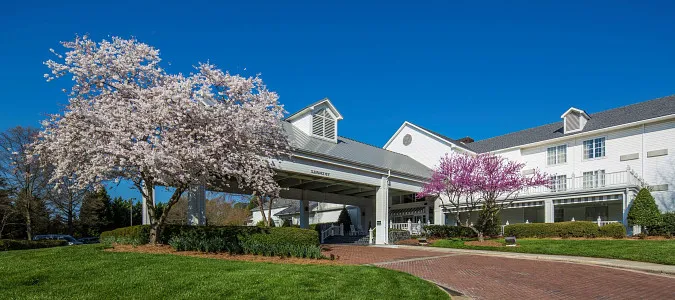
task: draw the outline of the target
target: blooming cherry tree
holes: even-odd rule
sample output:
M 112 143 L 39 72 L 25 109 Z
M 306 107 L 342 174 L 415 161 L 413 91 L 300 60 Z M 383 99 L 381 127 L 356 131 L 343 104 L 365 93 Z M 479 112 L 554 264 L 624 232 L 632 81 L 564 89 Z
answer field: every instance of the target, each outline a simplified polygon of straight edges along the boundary
M 114 38 L 96 42 L 84 36 L 61 44 L 68 50 L 63 56 L 52 50 L 57 59 L 44 62 L 52 73 L 44 75 L 48 81 L 65 76 L 72 76 L 73 86 L 68 92 L 69 101 L 63 113 L 54 115 L 43 122 L 43 128 L 35 145 L 35 154 L 43 163 L 54 165 L 54 179 L 68 176 L 73 184 L 81 187 L 106 181 L 126 179 L 131 180 L 146 200 L 151 222 L 150 242 L 154 243 L 170 209 L 190 186 L 202 184 L 227 184 L 234 181 L 240 189 L 275 197 L 281 190 L 273 178 L 272 159 L 290 155 L 290 146 L 281 126 L 284 111 L 276 93 L 269 91 L 259 77 L 247 78 L 221 71 L 211 64 L 199 64 L 194 72 L 188 76 L 181 74 L 170 74 L 160 66 L 159 50 L 133 39 Z M 168 201 L 160 218 L 154 215 L 153 186 L 175 187 L 175 191 Z
M 477 235 L 481 242 L 484 238 L 484 231 L 486 223 L 494 219 L 501 210 L 509 206 L 517 197 L 519 192 L 530 187 L 549 185 L 550 181 L 549 176 L 536 170 L 532 175 L 526 176 L 521 173 L 525 164 L 507 160 L 508 159 L 491 154 L 481 154 L 474 156 L 466 154 L 454 154 L 444 156 L 432 174 L 431 179 L 423 188 L 418 197 L 432 196 L 439 197 L 444 207 L 446 201 L 458 225 L 472 229 Z M 471 223 L 471 212 L 482 209 L 483 218 L 479 218 L 477 224 Z M 462 219 L 461 211 L 469 212 Z

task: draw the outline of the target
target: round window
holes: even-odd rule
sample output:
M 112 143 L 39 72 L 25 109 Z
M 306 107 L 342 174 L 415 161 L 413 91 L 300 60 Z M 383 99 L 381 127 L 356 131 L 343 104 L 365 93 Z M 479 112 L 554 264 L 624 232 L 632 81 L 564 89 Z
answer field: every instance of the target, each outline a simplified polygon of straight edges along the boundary
M 410 134 L 406 134 L 403 139 L 403 144 L 406 146 L 410 145 L 412 141 L 412 136 Z

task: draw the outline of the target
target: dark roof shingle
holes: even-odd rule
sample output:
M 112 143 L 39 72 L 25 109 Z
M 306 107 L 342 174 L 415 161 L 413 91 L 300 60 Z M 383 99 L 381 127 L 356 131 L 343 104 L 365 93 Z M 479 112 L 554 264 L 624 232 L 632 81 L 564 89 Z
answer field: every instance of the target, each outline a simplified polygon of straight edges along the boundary
M 675 95 L 669 96 L 634 104 L 612 109 L 592 114 L 590 114 L 590 118 L 582 131 L 572 133 L 568 134 L 564 134 L 562 121 L 544 125 L 475 142 L 466 145 L 471 150 L 478 153 L 489 152 L 538 142 L 577 134 L 611 127 L 655 118 L 675 114 Z

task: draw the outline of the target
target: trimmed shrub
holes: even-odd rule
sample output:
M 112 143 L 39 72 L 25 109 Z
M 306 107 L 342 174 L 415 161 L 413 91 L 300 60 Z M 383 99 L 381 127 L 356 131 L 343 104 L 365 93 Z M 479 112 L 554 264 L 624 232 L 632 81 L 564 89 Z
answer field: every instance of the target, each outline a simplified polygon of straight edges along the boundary
M 629 225 L 638 225 L 645 226 L 647 230 L 650 227 L 658 226 L 661 221 L 661 214 L 655 201 L 648 189 L 644 188 L 639 191 L 639 192 L 632 204 L 627 216 Z
M 20 250 L 35 249 L 44 248 L 48 248 L 68 245 L 68 241 L 58 240 L 40 240 L 36 241 L 24 240 L 16 240 L 2 239 L 0 242 L 0 251 Z
M 657 226 L 653 226 L 648 228 L 648 232 L 653 235 L 660 235 L 670 237 L 675 236 L 675 212 L 669 212 L 661 215 L 661 223 Z
M 201 226 L 179 225 L 167 225 L 159 232 L 158 243 L 167 244 L 172 237 L 181 236 L 196 235 L 195 238 L 199 237 L 205 239 L 215 237 L 229 241 L 236 241 L 240 235 L 248 235 L 261 232 L 266 228 L 250 226 Z M 111 231 L 103 232 L 100 237 L 101 242 L 111 243 L 139 245 L 148 243 L 149 239 L 150 225 L 138 225 L 129 227 L 119 228 Z
M 423 227 L 428 236 L 434 238 L 471 238 L 476 237 L 476 233 L 472 229 L 465 227 L 449 225 L 427 225 Z
M 200 226 L 178 225 L 167 225 L 160 233 L 158 239 L 160 243 L 168 244 L 178 251 L 227 252 L 232 254 L 243 253 L 317 258 L 321 257 L 318 233 L 314 230 L 289 227 L 264 228 L 253 226 Z M 140 225 L 131 227 L 122 228 L 102 233 L 101 240 L 107 243 L 138 244 L 148 243 L 150 225 Z
M 243 253 L 268 256 L 288 256 L 304 258 L 322 258 L 321 249 L 319 245 L 319 238 L 316 230 L 288 227 L 282 227 L 278 228 L 271 228 L 267 231 L 255 234 L 242 238 L 240 243 Z
M 625 238 L 627 235 L 626 228 L 620 223 L 611 223 L 605 225 L 601 227 L 599 227 L 599 236 L 604 237 L 610 237 L 614 238 L 619 239 Z
M 109 231 L 102 232 L 100 236 L 100 241 L 104 243 L 108 243 L 129 244 L 136 245 L 147 244 L 149 241 L 150 225 L 137 225 L 134 226 L 119 228 Z
M 594 222 L 580 221 L 575 222 L 544 223 L 516 224 L 505 226 L 504 233 L 505 236 L 513 236 L 521 238 L 539 238 L 560 237 L 564 238 L 575 237 L 593 238 L 599 235 L 598 225 Z

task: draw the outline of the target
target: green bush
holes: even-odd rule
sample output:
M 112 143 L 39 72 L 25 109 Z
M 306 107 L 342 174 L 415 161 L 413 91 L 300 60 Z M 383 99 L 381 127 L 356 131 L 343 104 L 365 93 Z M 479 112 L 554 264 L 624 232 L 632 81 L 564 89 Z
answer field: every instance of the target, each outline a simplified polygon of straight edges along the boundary
M 238 236 L 243 235 L 248 235 L 260 232 L 266 229 L 252 226 L 201 226 L 179 225 L 166 225 L 160 232 L 158 242 L 164 244 L 168 244 L 171 238 L 177 236 L 182 236 L 195 235 L 199 238 L 208 239 L 214 237 L 220 238 L 230 242 L 234 240 L 238 240 Z M 100 237 L 102 242 L 111 243 L 140 245 L 141 244 L 147 244 L 149 240 L 150 225 L 138 225 L 129 227 L 119 228 L 111 231 L 103 232 Z
M 150 226 L 148 225 L 137 225 L 134 226 L 119 228 L 109 231 L 102 232 L 100 236 L 100 241 L 106 243 L 130 244 L 135 245 L 147 244 L 149 240 Z
M 68 245 L 68 242 L 63 240 L 40 240 L 36 241 L 24 240 L 16 240 L 2 239 L 0 242 L 0 251 L 19 250 L 35 249 L 44 248 L 48 248 Z
M 639 192 L 632 204 L 627 216 L 629 225 L 639 225 L 644 226 L 647 228 L 657 226 L 661 223 L 661 214 L 655 201 L 648 189 L 644 188 L 639 191 Z
M 610 237 L 618 239 L 625 238 L 627 234 L 626 229 L 621 223 L 611 223 L 605 225 L 601 227 L 599 227 L 599 236 L 604 237 Z
M 434 238 L 469 238 L 476 237 L 475 232 L 471 229 L 466 227 L 447 225 L 427 225 L 423 227 L 428 236 Z
M 648 228 L 648 232 L 653 235 L 659 235 L 666 236 L 670 237 L 675 236 L 675 212 L 669 212 L 661 215 L 661 222 L 659 225 L 650 227 Z
M 267 228 L 252 226 L 205 226 L 167 225 L 160 233 L 158 239 L 160 243 L 168 244 L 178 251 L 189 251 L 243 253 L 248 253 L 268 255 L 275 255 L 317 258 L 321 257 L 318 234 L 315 230 L 290 227 Z M 101 234 L 101 240 L 107 243 L 140 244 L 148 243 L 150 225 L 139 225 L 131 227 L 121 228 Z
M 304 258 L 322 258 L 318 235 L 315 230 L 289 227 L 281 227 L 279 228 L 271 228 L 260 233 L 250 235 L 241 239 L 240 243 L 243 253 L 268 256 L 288 256 Z
M 598 225 L 594 222 L 580 221 L 575 222 L 543 223 L 534 223 L 526 224 L 524 223 L 505 226 L 504 233 L 505 236 L 513 236 L 521 238 L 537 238 L 560 237 L 564 238 L 575 237 L 593 238 L 599 235 Z

